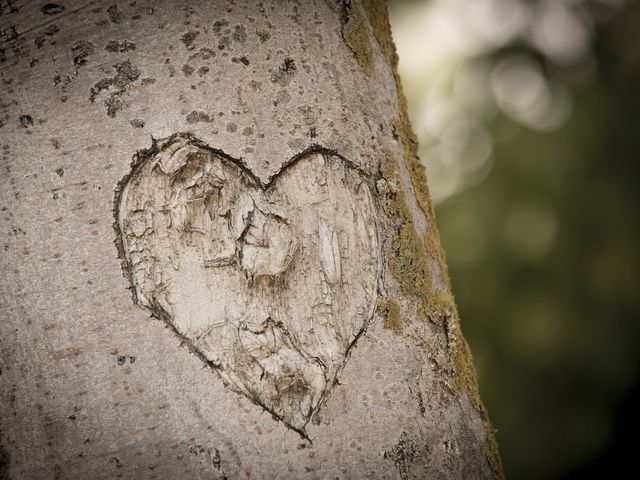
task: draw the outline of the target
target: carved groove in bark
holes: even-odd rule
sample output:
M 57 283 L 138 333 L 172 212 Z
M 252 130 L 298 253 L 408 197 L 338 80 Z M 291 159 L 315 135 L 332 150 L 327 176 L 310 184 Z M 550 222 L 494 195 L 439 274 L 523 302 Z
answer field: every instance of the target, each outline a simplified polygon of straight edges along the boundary
M 219 374 L 226 385 L 249 398 L 306 438 L 305 426 L 331 393 L 350 351 L 373 317 L 382 267 L 376 208 L 367 176 L 334 152 L 317 147 L 295 157 L 264 185 L 244 164 L 210 147 L 189 134 L 176 134 L 135 155 L 131 173 L 120 182 L 115 199 L 116 231 L 124 269 L 131 282 L 134 300 L 166 323 L 197 356 Z

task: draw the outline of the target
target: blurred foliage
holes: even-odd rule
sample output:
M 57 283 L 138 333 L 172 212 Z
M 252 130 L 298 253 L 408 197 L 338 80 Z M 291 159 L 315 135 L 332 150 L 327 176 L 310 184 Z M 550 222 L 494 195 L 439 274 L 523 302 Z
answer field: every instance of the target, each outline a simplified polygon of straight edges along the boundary
M 437 203 L 436 212 L 466 337 L 472 345 L 483 397 L 496 427 L 508 479 L 580 478 L 590 473 L 612 474 L 635 460 L 625 434 L 639 424 L 640 345 L 640 242 L 640 133 L 635 132 L 640 124 L 640 6 L 636 3 L 556 0 L 521 2 L 529 12 L 518 30 L 456 57 L 421 71 L 424 77 L 406 75 L 412 114 L 423 146 L 421 151 Z M 403 18 L 419 19 L 420 2 L 393 2 L 392 7 L 394 36 L 402 38 Z M 457 175 L 461 179 L 451 188 L 439 189 L 437 184 Z M 415 47 L 428 57 L 441 41 Z M 479 16 L 481 22 L 504 21 L 504 14 Z M 540 16 L 543 9 L 564 17 L 559 20 Z M 426 2 L 431 16 L 443 1 Z M 504 1 L 486 0 L 498 14 Z M 459 95 L 459 78 L 473 95 Z M 553 29 L 555 46 L 551 48 L 544 34 Z M 478 150 L 483 150 L 482 168 L 478 168 Z M 570 45 L 560 47 L 564 32 Z M 555 102 L 561 102 L 562 115 L 558 116 Z M 437 90 L 427 76 L 436 76 Z M 403 59 L 403 44 L 399 40 L 399 56 Z M 483 36 L 493 25 L 483 25 Z M 449 0 L 447 9 L 460 2 Z M 549 23 L 539 29 L 536 21 Z M 578 36 L 585 45 L 576 47 Z

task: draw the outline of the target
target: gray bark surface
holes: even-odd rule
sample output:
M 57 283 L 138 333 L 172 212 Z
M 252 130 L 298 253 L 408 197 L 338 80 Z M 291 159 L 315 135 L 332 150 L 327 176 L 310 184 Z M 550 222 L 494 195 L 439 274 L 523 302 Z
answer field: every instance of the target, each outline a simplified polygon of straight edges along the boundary
M 434 228 L 418 204 L 403 156 L 405 150 L 392 125 L 401 115 L 393 72 L 370 27 L 372 72 L 365 71 L 343 38 L 346 6 L 332 1 L 286 2 L 197 1 L 181 2 L 10 2 L 0 0 L 0 272 L 0 479 L 155 478 L 495 478 L 486 454 L 490 448 L 483 416 L 468 394 L 450 389 L 439 366 L 447 355 L 444 330 L 417 316 L 416 300 L 402 291 L 385 261 L 397 220 L 385 213 L 381 192 L 402 191 L 418 235 Z M 387 328 L 375 305 L 392 295 L 399 303 L 405 325 L 401 331 Z M 398 186 L 385 182 L 380 173 L 389 158 L 397 158 Z M 433 264 L 434 290 L 449 291 L 437 264 Z

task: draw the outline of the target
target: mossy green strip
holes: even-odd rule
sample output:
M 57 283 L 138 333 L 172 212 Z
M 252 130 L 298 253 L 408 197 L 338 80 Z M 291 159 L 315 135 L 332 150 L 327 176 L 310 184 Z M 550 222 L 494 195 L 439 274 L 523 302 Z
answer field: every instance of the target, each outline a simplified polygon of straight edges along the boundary
M 345 3 L 345 9 L 347 13 L 347 20 L 342 29 L 342 35 L 345 42 L 355 55 L 356 59 L 367 75 L 371 76 L 374 70 L 373 55 L 372 47 L 367 26 L 366 20 L 359 6 L 356 2 L 349 1 Z
M 454 308 L 453 297 L 445 291 L 434 291 L 431 264 L 434 259 L 431 252 L 428 239 L 422 239 L 416 230 L 411 213 L 407 205 L 405 193 L 400 187 L 396 192 L 383 199 L 383 208 L 389 217 L 399 219 L 401 223 L 398 228 L 398 233 L 392 240 L 388 255 L 390 271 L 398 282 L 402 293 L 418 297 L 418 315 L 423 318 L 428 316 L 433 322 L 440 323 Z M 382 170 L 382 176 L 391 185 L 399 185 L 400 181 L 396 161 L 393 155 L 388 155 L 386 163 Z
M 384 318 L 384 327 L 395 332 L 401 331 L 405 324 L 401 317 L 400 306 L 395 300 L 391 299 L 380 301 L 378 305 L 378 310 Z
M 389 258 L 389 265 L 392 273 L 399 281 L 403 292 L 415 291 L 414 287 L 409 286 L 409 282 L 424 265 L 423 260 L 430 256 L 438 262 L 447 283 L 448 291 L 451 291 L 445 258 L 435 226 L 435 216 L 428 188 L 425 168 L 418 156 L 418 143 L 409 121 L 406 98 L 403 92 L 399 75 L 397 70 L 398 58 L 391 34 L 386 0 L 362 0 L 364 8 L 379 46 L 386 57 L 392 69 L 396 84 L 400 118 L 394 123 L 394 130 L 404 147 L 404 160 L 410 175 L 417 201 L 427 217 L 429 228 L 424 243 L 426 253 L 422 254 L 422 248 L 417 248 L 417 253 L 409 254 L 407 247 L 423 243 L 415 241 L 417 236 L 403 195 L 399 193 L 393 203 L 385 208 L 386 213 L 401 217 L 404 222 L 397 239 L 393 241 Z M 445 328 L 449 328 L 450 344 L 449 360 L 452 373 L 452 387 L 457 393 L 466 392 L 476 408 L 481 413 L 486 431 L 488 445 L 485 453 L 488 462 L 497 479 L 505 479 L 494 429 L 489 419 L 488 414 L 480 398 L 476 372 L 469 347 L 462 334 L 458 313 L 451 294 L 432 292 L 432 283 L 429 269 L 420 288 L 427 286 L 419 295 L 420 306 L 427 315 L 448 308 L 451 315 Z M 397 182 L 398 177 L 394 158 L 389 158 L 382 175 Z M 414 269 L 406 267 L 412 256 L 420 259 Z

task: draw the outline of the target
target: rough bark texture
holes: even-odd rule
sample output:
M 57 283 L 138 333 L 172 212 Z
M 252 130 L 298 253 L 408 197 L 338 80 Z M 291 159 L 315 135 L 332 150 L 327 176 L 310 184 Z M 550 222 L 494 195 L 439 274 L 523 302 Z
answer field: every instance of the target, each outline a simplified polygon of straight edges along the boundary
M 2 251 L 0 293 L 0 478 L 498 478 L 502 474 L 490 424 L 479 398 L 470 355 L 461 333 L 426 186 L 399 86 L 385 5 L 370 1 L 248 2 L 114 2 L 108 5 L 67 0 L 57 3 L 0 1 L 0 110 Z

